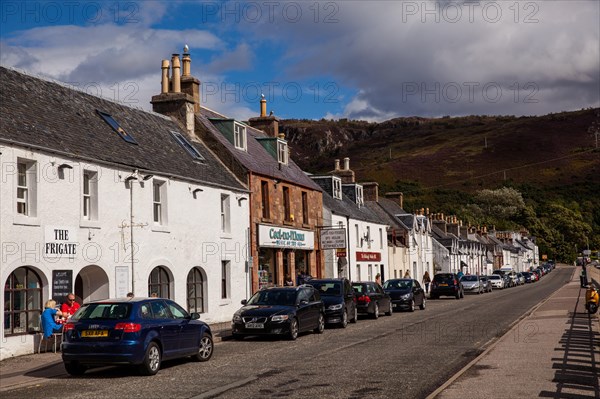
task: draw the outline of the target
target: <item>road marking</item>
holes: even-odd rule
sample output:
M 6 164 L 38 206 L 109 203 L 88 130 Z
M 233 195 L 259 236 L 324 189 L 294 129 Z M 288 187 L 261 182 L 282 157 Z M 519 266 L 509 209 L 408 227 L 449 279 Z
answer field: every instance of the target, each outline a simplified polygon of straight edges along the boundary
M 229 390 L 241 387 L 250 383 L 258 379 L 258 376 L 252 376 L 245 379 L 234 382 L 218 388 L 213 389 L 196 396 L 195 396 L 190 399 L 206 399 L 215 397 Z

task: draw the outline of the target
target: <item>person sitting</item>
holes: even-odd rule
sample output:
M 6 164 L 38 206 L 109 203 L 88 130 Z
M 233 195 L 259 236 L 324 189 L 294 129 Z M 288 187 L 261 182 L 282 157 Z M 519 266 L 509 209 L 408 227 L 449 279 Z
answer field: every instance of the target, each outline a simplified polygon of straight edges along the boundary
M 79 303 L 75 301 L 75 296 L 72 292 L 67 295 L 67 302 L 63 303 L 61 306 L 61 311 L 64 315 L 67 318 L 74 314 L 80 307 Z
M 62 325 L 56 323 L 55 318 L 57 316 L 64 316 L 61 310 L 56 309 L 56 301 L 50 298 L 45 304 L 45 308 L 41 316 L 41 321 L 43 332 L 44 338 L 47 339 L 55 333 L 60 333 L 62 330 Z

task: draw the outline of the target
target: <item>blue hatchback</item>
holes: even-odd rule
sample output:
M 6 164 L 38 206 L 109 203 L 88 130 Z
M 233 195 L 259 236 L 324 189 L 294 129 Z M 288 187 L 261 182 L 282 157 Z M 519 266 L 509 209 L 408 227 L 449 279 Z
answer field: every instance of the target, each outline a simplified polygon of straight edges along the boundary
M 153 375 L 157 373 L 163 360 L 190 356 L 198 361 L 206 361 L 211 358 L 213 351 L 213 340 L 210 328 L 205 322 L 199 320 L 199 313 L 190 314 L 172 300 L 159 298 L 129 298 L 125 299 L 110 299 L 84 304 L 69 320 L 63 327 L 62 359 L 67 372 L 72 375 L 82 375 L 88 367 L 108 365 L 136 365 L 143 375 Z

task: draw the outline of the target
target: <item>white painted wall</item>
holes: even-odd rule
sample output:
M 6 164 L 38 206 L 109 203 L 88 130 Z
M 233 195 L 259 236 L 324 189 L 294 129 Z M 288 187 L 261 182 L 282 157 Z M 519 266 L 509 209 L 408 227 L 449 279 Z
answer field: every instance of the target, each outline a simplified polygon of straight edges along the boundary
M 130 192 L 124 180 L 132 171 L 90 164 L 19 148 L 6 146 L 1 148 L 0 205 L 0 240 L 2 247 L 0 278 L 3 286 L 11 272 L 21 266 L 32 266 L 43 280 L 43 301 L 51 297 L 52 269 L 73 269 L 73 281 L 85 266 L 96 265 L 100 276 L 105 273 L 109 286 L 95 292 L 89 299 L 101 299 L 116 296 L 115 266 L 131 266 L 130 247 L 130 229 L 119 227 L 130 222 Z M 162 179 L 167 186 L 167 202 L 168 222 L 166 226 L 153 225 L 152 179 L 146 182 L 133 181 L 133 222 L 140 225 L 134 228 L 135 295 L 148 296 L 148 277 L 153 268 L 160 265 L 166 267 L 172 277 L 171 298 L 187 308 L 186 289 L 187 275 L 193 267 L 200 266 L 206 275 L 205 302 L 206 311 L 200 318 L 209 323 L 229 321 L 242 300 L 247 297 L 248 276 L 245 270 L 246 252 L 246 237 L 249 221 L 248 201 L 237 202 L 236 196 L 245 195 L 225 189 L 202 186 L 203 191 L 193 197 L 191 190 L 199 188 L 197 184 L 180 181 L 156 173 L 154 179 Z M 24 218 L 16 214 L 16 167 L 17 157 L 37 161 L 37 217 Z M 45 226 L 65 226 L 76 230 L 78 238 L 78 253 L 74 259 L 49 259 L 42 257 Z M 98 171 L 99 214 L 96 222 L 82 220 L 82 174 L 84 168 Z M 0 359 L 33 352 L 33 334 L 4 337 L 4 316 L 0 320 Z M 230 233 L 221 233 L 220 210 L 221 193 L 230 195 Z M 221 299 L 221 260 L 229 260 L 231 264 L 229 298 Z M 74 169 L 65 171 L 64 179 L 59 178 L 56 166 L 68 162 Z M 0 298 L 0 308 L 4 309 L 4 294 Z

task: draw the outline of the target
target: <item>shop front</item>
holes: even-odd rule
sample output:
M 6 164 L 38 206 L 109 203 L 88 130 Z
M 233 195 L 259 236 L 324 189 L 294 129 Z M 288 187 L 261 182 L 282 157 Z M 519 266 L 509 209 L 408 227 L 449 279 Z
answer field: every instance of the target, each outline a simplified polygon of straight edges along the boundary
M 258 289 L 274 286 L 281 286 L 292 283 L 297 284 L 299 275 L 309 275 L 316 278 L 319 274 L 316 262 L 315 241 L 314 231 L 286 228 L 277 226 L 258 224 Z

